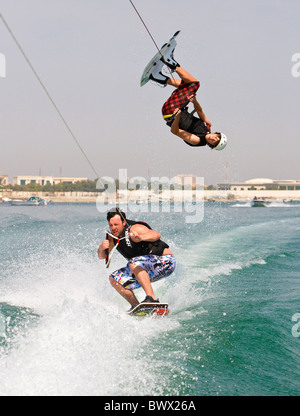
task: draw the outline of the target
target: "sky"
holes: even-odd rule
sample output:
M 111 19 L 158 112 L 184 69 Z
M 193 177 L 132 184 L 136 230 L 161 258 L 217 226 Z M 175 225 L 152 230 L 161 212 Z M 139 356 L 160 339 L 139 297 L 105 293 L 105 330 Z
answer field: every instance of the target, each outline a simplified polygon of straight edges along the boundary
M 222 153 L 207 148 L 191 148 L 171 133 L 161 117 L 161 107 L 173 91 L 171 87 L 161 88 L 151 83 L 141 88 L 140 81 L 144 68 L 157 51 L 151 39 L 128 0 L 0 0 L 0 11 L 21 45 L 99 176 L 118 178 L 119 169 L 126 169 L 129 177 L 173 177 L 177 174 L 194 174 L 204 179 L 206 184 L 242 181 L 254 178 L 299 179 L 300 123 L 299 111 L 300 89 L 300 71 L 291 60 L 300 50 L 300 0 L 151 0 L 134 0 L 134 4 L 141 14 L 157 44 L 161 47 L 177 30 L 181 30 L 174 55 L 177 61 L 202 83 L 197 96 L 207 117 L 212 123 L 212 130 L 226 133 L 230 142 Z M 6 58 L 6 77 L 0 77 L 0 174 L 8 174 L 10 180 L 16 175 L 73 176 L 95 178 L 94 172 L 56 112 L 4 25 L 0 19 L 0 53 Z

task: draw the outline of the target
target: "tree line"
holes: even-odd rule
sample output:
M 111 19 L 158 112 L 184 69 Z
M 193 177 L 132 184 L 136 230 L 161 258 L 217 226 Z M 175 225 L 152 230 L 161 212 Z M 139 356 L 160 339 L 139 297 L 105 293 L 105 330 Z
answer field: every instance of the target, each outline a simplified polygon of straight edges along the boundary
M 30 183 L 26 185 L 11 185 L 3 186 L 2 189 L 9 189 L 14 191 L 35 192 L 45 192 L 49 193 L 56 192 L 98 192 L 100 191 L 96 188 L 97 180 L 93 181 L 89 180 L 85 181 L 73 183 L 68 183 L 64 182 L 57 184 L 51 184 L 41 185 L 37 183 Z
M 10 184 L 6 186 L 0 186 L 1 189 L 16 191 L 31 192 L 43 192 L 47 193 L 62 192 L 93 192 L 98 193 L 104 191 L 103 186 L 101 186 L 101 182 L 97 185 L 98 180 L 88 180 L 74 183 L 70 183 L 64 182 L 57 184 L 51 184 L 41 185 L 37 183 L 30 183 L 26 185 L 14 185 Z M 132 188 L 137 190 L 146 189 L 151 190 L 153 186 L 153 182 L 148 182 L 142 186 L 136 182 L 130 185 L 134 187 Z M 115 189 L 119 191 L 120 187 L 119 181 L 117 178 L 114 183 Z M 183 189 L 183 185 L 177 184 L 171 186 L 172 189 Z M 214 190 L 216 189 L 212 184 L 206 189 L 210 190 Z M 109 187 L 105 184 L 104 188 L 106 189 Z M 160 183 L 158 189 L 160 189 L 162 185 Z M 122 184 L 122 189 L 124 188 L 124 184 Z

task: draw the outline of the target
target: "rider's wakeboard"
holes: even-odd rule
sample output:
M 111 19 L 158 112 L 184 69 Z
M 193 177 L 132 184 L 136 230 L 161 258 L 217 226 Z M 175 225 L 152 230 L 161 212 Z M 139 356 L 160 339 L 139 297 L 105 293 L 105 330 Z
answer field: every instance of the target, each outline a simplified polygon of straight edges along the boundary
M 144 86 L 151 78 L 151 74 L 155 78 L 164 81 L 169 78 L 162 73 L 163 66 L 165 65 L 164 61 L 176 66 L 177 62 L 173 58 L 173 53 L 176 46 L 177 45 L 176 38 L 181 31 L 177 31 L 174 35 L 160 50 L 153 58 L 149 63 L 145 69 L 141 79 L 141 86 Z
M 128 313 L 129 315 L 134 316 L 144 317 L 149 316 L 167 316 L 169 312 L 168 308 L 168 304 L 164 303 L 141 303 L 138 305 Z

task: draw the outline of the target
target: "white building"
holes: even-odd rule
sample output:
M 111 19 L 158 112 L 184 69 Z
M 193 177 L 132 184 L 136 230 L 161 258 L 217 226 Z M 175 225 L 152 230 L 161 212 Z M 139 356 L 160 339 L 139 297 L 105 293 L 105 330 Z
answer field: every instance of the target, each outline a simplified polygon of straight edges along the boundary
M 291 191 L 300 190 L 300 180 L 274 180 L 266 178 L 258 178 L 250 180 L 241 183 L 221 184 L 218 185 L 220 190 L 236 191 L 265 190 L 289 190 Z
M 77 182 L 84 182 L 88 181 L 88 178 L 84 178 L 64 177 L 57 178 L 50 176 L 15 176 L 13 179 L 13 185 L 19 185 L 38 184 L 42 186 L 44 186 L 48 184 L 52 185 L 56 184 L 65 183 L 73 184 Z

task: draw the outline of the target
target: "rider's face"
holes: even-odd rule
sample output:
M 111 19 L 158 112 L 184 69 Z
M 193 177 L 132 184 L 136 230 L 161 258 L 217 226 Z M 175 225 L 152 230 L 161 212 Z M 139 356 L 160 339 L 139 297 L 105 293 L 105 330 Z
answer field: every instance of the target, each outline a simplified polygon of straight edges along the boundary
M 217 134 L 213 133 L 208 133 L 206 136 L 206 142 L 211 145 L 215 147 L 216 146 L 219 144 L 220 140 L 219 136 Z
M 124 220 L 123 222 L 121 218 L 117 213 L 114 217 L 109 220 L 109 227 L 111 232 L 114 236 L 119 237 L 121 236 L 123 231 L 126 224 L 126 223 Z

